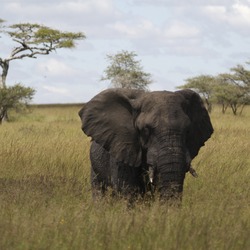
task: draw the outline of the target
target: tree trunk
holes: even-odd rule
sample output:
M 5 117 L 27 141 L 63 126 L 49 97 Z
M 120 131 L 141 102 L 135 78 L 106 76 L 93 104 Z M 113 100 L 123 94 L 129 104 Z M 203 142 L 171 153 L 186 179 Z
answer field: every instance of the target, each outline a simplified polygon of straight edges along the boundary
M 0 107 L 0 125 L 3 123 L 1 122 L 8 121 L 8 114 L 6 109 Z
M 238 109 L 237 104 L 233 103 L 234 104 L 230 104 L 232 110 L 234 115 L 237 115 L 237 107 Z
M 4 61 L 6 60 L 2 61 L 1 62 L 2 72 L 0 82 L 0 88 L 6 88 L 6 81 L 9 68 L 9 61 Z M 0 106 L 0 123 L 1 125 L 3 121 L 8 121 L 8 110 L 7 110 Z
M 2 71 L 0 84 L 0 88 L 5 88 L 6 86 L 6 79 L 8 74 L 9 66 L 9 61 L 3 60 L 5 61 L 1 61 L 1 64 L 0 64 L 2 68 Z
M 245 104 L 243 104 L 240 111 L 240 115 L 242 115 L 243 110 L 245 106 Z
M 228 106 L 228 104 L 226 104 L 222 103 L 222 113 L 225 114 Z
M 212 103 L 206 98 L 205 100 L 208 112 L 211 113 L 212 111 Z

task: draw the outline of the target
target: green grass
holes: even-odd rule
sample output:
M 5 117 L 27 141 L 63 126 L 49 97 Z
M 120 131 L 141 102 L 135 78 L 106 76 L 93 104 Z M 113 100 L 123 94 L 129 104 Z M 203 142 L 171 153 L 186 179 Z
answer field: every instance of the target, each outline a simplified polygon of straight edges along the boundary
M 108 198 L 98 202 L 92 202 L 89 175 L 90 170 L 89 155 L 90 140 L 82 133 L 80 121 L 77 115 L 80 106 L 62 107 L 51 107 L 33 108 L 33 112 L 25 115 L 18 115 L 11 123 L 0 125 L 0 249 L 92 249 L 136 249 L 193 249 L 240 249 L 250 249 L 250 190 L 249 186 L 250 176 L 250 106 L 245 109 L 242 116 L 236 117 L 228 113 L 223 116 L 217 108 L 212 115 L 212 120 L 215 130 L 213 136 L 192 163 L 200 176 L 196 179 L 187 173 L 185 182 L 184 195 L 181 209 L 165 206 L 156 201 L 150 204 L 139 204 L 133 209 L 127 209 L 127 203 L 123 200 L 115 201 Z

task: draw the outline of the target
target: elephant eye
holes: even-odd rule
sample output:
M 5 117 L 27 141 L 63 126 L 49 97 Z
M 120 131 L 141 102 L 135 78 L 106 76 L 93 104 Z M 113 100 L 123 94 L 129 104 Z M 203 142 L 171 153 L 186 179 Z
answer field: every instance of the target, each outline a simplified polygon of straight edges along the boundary
M 186 129 L 186 136 L 187 138 L 190 137 L 191 131 L 191 126 L 188 126 Z
M 147 127 L 142 128 L 140 132 L 142 141 L 145 146 L 148 142 L 150 137 L 151 131 L 150 127 L 146 126 Z
M 150 128 L 147 126 L 142 129 L 142 134 L 146 137 L 148 137 L 150 133 Z

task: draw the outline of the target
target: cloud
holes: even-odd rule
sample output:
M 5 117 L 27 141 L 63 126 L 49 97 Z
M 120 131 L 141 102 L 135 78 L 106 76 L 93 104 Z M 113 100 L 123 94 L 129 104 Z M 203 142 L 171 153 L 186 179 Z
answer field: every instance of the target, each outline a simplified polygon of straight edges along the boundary
M 49 58 L 49 59 L 40 63 L 38 63 L 37 67 L 40 73 L 44 75 L 59 76 L 70 76 L 75 74 L 75 70 L 69 66 L 65 63 L 54 58 Z
M 53 2 L 49 1 L 51 0 L 45 0 L 41 1 L 40 0 L 38 5 L 36 1 L 27 1 L 30 3 L 23 4 L 24 1 L 12 0 L 7 2 L 4 6 L 5 10 L 14 13 L 21 10 L 27 13 L 32 10 L 36 13 L 37 13 L 41 14 L 46 7 L 47 11 L 46 15 L 50 12 L 56 13 L 55 14 L 63 12 L 64 13 L 68 12 L 71 13 L 77 13 L 86 14 L 90 13 L 94 10 L 97 12 L 108 13 L 112 12 L 114 7 L 113 2 L 112 0 L 80 0 L 76 1 L 72 0 L 68 1 L 69 0 L 53 0 Z M 47 8 L 53 5 L 57 8 Z
M 217 21 L 224 22 L 233 27 L 241 29 L 241 30 L 247 28 L 248 32 L 249 31 L 250 25 L 250 5 L 247 6 L 239 1 L 236 1 L 230 8 L 226 8 L 226 6 L 206 6 L 203 11 L 211 20 L 215 20 Z
M 201 34 L 198 27 L 189 24 L 181 21 L 176 20 L 165 22 L 165 24 L 161 26 L 155 24 L 149 20 L 140 18 L 142 19 L 131 20 L 128 22 L 116 22 L 112 27 L 116 32 L 125 36 L 130 39 L 151 39 L 151 41 L 157 39 L 162 40 L 166 38 L 169 39 L 187 39 L 197 37 Z
M 129 21 L 125 22 L 118 22 L 114 24 L 112 28 L 116 31 L 117 35 L 124 38 L 122 39 L 130 40 L 133 45 L 140 53 L 145 54 L 159 54 L 194 55 L 201 55 L 202 51 L 198 45 L 201 45 L 201 33 L 199 27 L 180 20 L 170 20 L 161 25 L 154 24 L 153 22 L 146 19 L 140 18 L 134 18 Z
M 59 10 L 63 10 L 68 9 L 66 10 L 71 11 L 77 13 L 77 12 L 82 13 L 91 13 L 94 9 L 96 12 L 109 13 L 113 11 L 113 4 L 111 0 L 104 0 L 106 1 L 100 0 L 86 0 L 84 1 L 62 1 L 59 5 Z
M 182 0 L 178 1 L 168 0 L 134 0 L 133 2 L 139 8 L 148 4 L 152 9 L 156 10 L 160 8 L 165 8 L 167 16 L 165 20 L 171 21 L 175 20 L 183 22 L 187 22 L 189 26 L 191 23 L 195 23 L 200 26 L 200 29 L 202 29 L 206 32 L 213 33 L 217 33 L 218 36 L 220 36 L 222 31 L 225 32 L 234 32 L 244 36 L 249 33 L 250 25 L 250 0 L 192 0 L 188 1 Z M 171 12 L 168 10 L 171 9 Z
M 173 0 L 134 0 L 132 1 L 136 4 L 146 4 L 155 5 L 174 6 L 192 6 L 193 8 L 194 4 L 196 6 L 217 5 L 226 5 L 231 4 L 235 2 L 235 0 L 188 0 L 190 1 L 182 0 L 175 1 Z
M 197 27 L 189 25 L 186 23 L 179 21 L 168 22 L 165 26 L 161 27 L 155 25 L 150 21 L 146 19 L 142 19 L 140 20 L 134 20 L 133 22 L 129 23 L 122 22 L 118 22 L 113 25 L 113 29 L 119 33 L 127 36 L 127 38 L 134 39 L 141 39 L 145 38 L 152 39 L 165 39 L 163 38 L 174 39 L 191 38 L 199 36 L 199 30 Z
M 157 35 L 161 32 L 160 31 L 157 27 L 153 25 L 153 23 L 146 19 L 142 19 L 140 20 L 135 20 L 128 22 L 123 22 L 119 21 L 112 25 L 111 26 L 113 30 L 123 35 L 127 36 L 127 38 L 144 38 L 149 37 L 153 35 Z
M 175 39 L 183 39 L 187 38 L 188 39 L 198 37 L 200 34 L 200 32 L 198 28 L 194 26 L 189 25 L 183 22 L 178 21 L 174 21 L 164 29 L 164 33 L 163 33 L 166 38 Z
M 12 16 L 15 16 L 19 18 L 18 22 L 28 22 L 41 23 L 56 28 L 69 30 L 84 29 L 80 31 L 88 33 L 88 36 L 93 35 L 93 27 L 97 25 L 102 25 L 102 27 L 109 23 L 113 22 L 115 20 L 120 16 L 120 12 L 115 8 L 113 0 L 80 0 L 76 1 L 72 0 L 64 0 L 48 1 L 50 0 L 39 1 L 39 5 L 36 1 L 28 1 L 28 5 L 17 0 L 15 1 L 11 1 L 7 3 L 3 7 L 3 12 L 7 13 Z M 6 16 L 5 19 L 8 20 L 12 20 Z
M 42 88 L 51 93 L 63 95 L 65 96 L 66 94 L 66 97 L 69 93 L 68 89 L 60 87 L 51 86 L 45 85 L 43 85 Z

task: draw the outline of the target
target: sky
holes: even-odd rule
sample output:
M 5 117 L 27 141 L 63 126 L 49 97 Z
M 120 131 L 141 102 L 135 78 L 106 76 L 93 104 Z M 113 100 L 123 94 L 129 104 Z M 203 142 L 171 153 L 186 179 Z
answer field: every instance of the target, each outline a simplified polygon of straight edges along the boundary
M 40 56 L 36 59 L 27 58 L 11 62 L 7 80 L 7 84 L 11 85 L 18 83 L 34 88 L 36 92 L 32 103 L 76 103 L 89 101 L 96 94 L 110 86 L 110 82 L 100 81 L 104 71 L 109 64 L 107 54 L 115 54 L 124 50 L 133 51 L 137 54 L 144 71 L 151 74 L 153 83 L 149 85 L 150 90 L 166 90 L 175 91 L 177 86 L 185 84 L 185 80 L 202 74 L 213 75 L 229 72 L 230 68 L 250 61 L 250 0 L 115 0 L 1 0 L 0 13 L 0 18 L 5 20 L 7 25 L 19 23 L 37 23 L 62 31 L 83 32 L 87 38 L 78 42 L 75 49 L 60 49 L 55 52 L 45 56 Z M 9 37 L 0 36 L 0 57 L 4 58 L 8 56 L 15 45 Z

